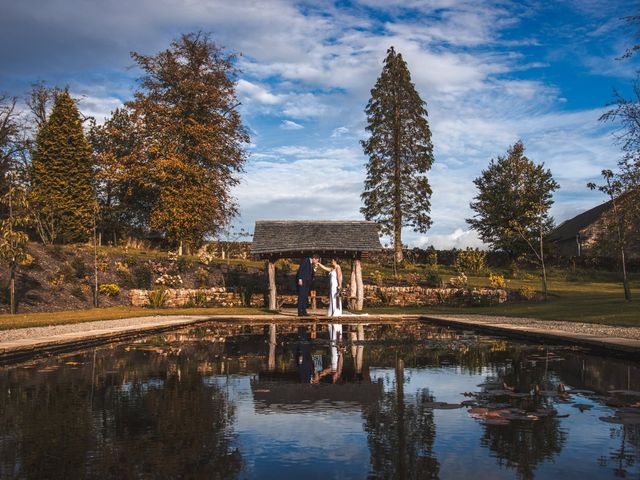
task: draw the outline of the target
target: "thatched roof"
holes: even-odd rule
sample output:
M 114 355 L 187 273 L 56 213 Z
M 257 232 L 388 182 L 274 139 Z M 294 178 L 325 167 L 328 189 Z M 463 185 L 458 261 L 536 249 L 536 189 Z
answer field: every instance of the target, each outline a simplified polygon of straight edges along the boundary
M 323 255 L 354 256 L 382 249 L 378 233 L 378 226 L 375 222 L 361 221 L 257 221 L 255 225 L 252 253 L 261 257 L 282 256 L 299 257 L 316 253 Z
M 549 234 L 548 240 L 552 242 L 561 242 L 569 240 L 575 241 L 576 237 L 582 230 L 591 225 L 600 219 L 603 213 L 607 211 L 610 207 L 610 202 L 606 202 L 582 213 L 562 223 Z

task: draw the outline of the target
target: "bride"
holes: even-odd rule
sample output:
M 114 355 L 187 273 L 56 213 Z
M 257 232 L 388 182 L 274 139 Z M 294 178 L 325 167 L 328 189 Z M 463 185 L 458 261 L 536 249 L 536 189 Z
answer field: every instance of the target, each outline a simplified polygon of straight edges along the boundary
M 342 287 L 343 278 L 341 268 L 336 258 L 331 258 L 331 267 L 327 267 L 318 262 L 318 266 L 329 273 L 329 278 L 330 282 L 329 289 L 329 301 L 328 316 L 342 316 L 342 307 L 340 294 Z

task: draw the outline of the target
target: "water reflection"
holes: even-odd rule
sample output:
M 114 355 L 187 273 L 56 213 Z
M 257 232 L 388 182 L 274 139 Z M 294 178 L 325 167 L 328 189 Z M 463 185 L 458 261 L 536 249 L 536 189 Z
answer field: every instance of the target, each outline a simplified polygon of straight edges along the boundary
M 0 371 L 0 478 L 150 478 L 284 478 L 294 473 L 310 478 L 458 478 L 471 475 L 482 478 L 578 478 L 637 477 L 640 473 L 640 369 L 636 362 L 598 357 L 583 350 L 557 346 L 542 347 L 419 323 L 389 324 L 246 325 L 215 323 L 96 350 L 4 367 Z

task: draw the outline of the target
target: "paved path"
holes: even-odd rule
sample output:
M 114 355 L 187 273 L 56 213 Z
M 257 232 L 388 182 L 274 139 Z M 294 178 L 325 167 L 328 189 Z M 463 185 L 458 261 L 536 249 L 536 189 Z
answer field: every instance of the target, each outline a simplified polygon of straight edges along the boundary
M 188 325 L 210 321 L 234 321 L 268 323 L 290 322 L 299 320 L 290 312 L 278 315 L 241 315 L 219 316 L 196 315 L 154 316 L 90 322 L 0 331 L 0 361 L 4 361 L 86 347 L 175 329 Z M 616 327 L 598 324 L 537 320 L 525 318 L 500 317 L 476 315 L 390 315 L 347 316 L 341 317 L 341 323 L 363 322 L 368 323 L 384 323 L 409 320 L 428 319 L 441 324 L 523 337 L 552 342 L 567 342 L 640 356 L 640 328 L 630 327 Z M 329 319 L 318 313 L 317 317 L 306 320 L 326 323 Z
M 640 355 L 640 327 L 620 327 L 598 324 L 575 322 L 538 320 L 529 318 L 525 318 L 479 315 L 435 315 L 427 314 L 422 317 L 442 324 L 486 331 L 490 332 L 551 341 L 567 342 L 578 345 L 592 347 L 629 354 Z

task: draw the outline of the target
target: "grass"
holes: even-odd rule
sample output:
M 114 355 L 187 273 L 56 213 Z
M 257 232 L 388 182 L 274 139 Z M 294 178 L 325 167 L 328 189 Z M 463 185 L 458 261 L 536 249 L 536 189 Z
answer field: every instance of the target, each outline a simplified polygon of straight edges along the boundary
M 80 323 L 85 322 L 160 315 L 207 315 L 216 316 L 248 314 L 253 315 L 260 315 L 270 313 L 266 310 L 255 308 L 165 308 L 159 309 L 136 307 L 112 307 L 110 308 L 52 312 L 43 312 L 0 316 L 0 330 Z
M 549 273 L 549 300 L 545 302 L 520 302 L 488 307 L 411 307 L 403 308 L 385 307 L 366 309 L 370 313 L 471 314 L 496 315 L 518 317 L 527 317 L 544 320 L 555 320 L 605 324 L 610 325 L 640 327 L 640 277 L 636 274 L 631 276 L 632 296 L 636 301 L 628 302 L 624 300 L 621 281 L 616 273 L 599 271 L 585 271 L 569 272 L 565 270 L 552 269 Z M 507 288 L 517 289 L 523 286 L 528 286 L 541 291 L 541 283 L 538 273 L 529 271 L 523 274 L 526 278 L 508 279 Z M 488 286 L 487 276 L 469 276 L 469 285 L 473 287 Z M 456 274 L 451 270 L 441 269 L 443 280 Z

